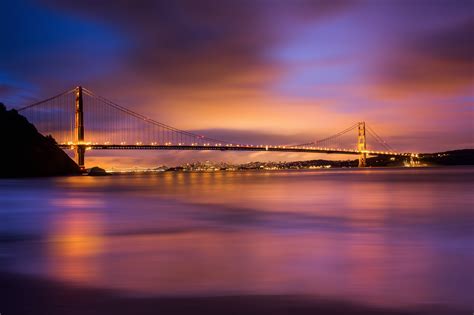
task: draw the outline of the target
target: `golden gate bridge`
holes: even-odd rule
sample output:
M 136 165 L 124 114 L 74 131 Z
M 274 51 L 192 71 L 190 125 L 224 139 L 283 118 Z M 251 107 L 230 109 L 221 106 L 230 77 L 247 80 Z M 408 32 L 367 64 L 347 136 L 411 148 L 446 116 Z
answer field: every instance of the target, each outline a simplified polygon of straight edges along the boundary
M 62 149 L 75 151 L 75 160 L 82 169 L 85 165 L 85 154 L 87 150 L 209 150 L 232 151 L 257 151 L 350 154 L 359 156 L 359 167 L 365 167 L 367 155 L 390 156 L 405 156 L 413 159 L 415 153 L 398 153 L 368 125 L 364 122 L 358 122 L 347 128 L 333 135 L 322 139 L 301 144 L 280 145 L 231 143 L 227 141 L 220 140 L 175 128 L 140 114 L 100 96 L 85 88 L 79 87 L 18 109 L 43 135 L 51 135 Z M 349 141 L 346 136 L 351 136 Z

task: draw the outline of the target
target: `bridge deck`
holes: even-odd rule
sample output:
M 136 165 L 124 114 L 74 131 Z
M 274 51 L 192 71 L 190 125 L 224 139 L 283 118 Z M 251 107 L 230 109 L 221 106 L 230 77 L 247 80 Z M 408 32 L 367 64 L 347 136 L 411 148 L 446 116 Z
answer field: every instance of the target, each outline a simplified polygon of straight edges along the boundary
M 275 146 L 263 146 L 241 145 L 144 145 L 140 144 L 136 145 L 125 145 L 103 144 L 83 144 L 82 146 L 89 150 L 195 150 L 200 151 L 204 150 L 209 151 L 255 151 L 286 152 L 315 153 L 338 154 L 360 155 L 361 153 L 365 153 L 369 155 L 394 156 L 410 156 L 412 153 L 385 152 L 381 151 L 372 151 L 368 150 L 363 152 L 356 150 L 329 148 L 307 147 Z M 60 144 L 59 146 L 63 149 L 75 149 L 75 144 Z

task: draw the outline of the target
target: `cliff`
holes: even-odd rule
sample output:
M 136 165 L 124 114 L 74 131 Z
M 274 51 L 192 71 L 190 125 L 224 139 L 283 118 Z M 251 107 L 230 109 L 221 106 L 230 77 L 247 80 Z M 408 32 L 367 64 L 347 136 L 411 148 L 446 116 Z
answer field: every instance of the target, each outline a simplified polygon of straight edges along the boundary
M 54 139 L 50 137 L 46 137 L 40 134 L 33 125 L 29 123 L 27 119 L 19 114 L 16 110 L 11 110 L 7 111 L 4 105 L 0 102 L 0 141 L 1 145 L 0 156 L 0 177 L 35 177 L 46 176 L 75 175 L 80 174 L 80 170 L 77 164 L 62 150 L 56 145 Z

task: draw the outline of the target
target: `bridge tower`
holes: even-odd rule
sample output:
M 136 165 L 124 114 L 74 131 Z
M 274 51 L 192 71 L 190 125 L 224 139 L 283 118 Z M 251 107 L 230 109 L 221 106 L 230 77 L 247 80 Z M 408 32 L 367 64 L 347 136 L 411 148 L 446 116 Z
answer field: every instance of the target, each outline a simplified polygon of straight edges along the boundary
M 362 151 L 366 151 L 367 147 L 366 138 L 366 133 L 365 122 L 359 122 L 358 125 L 358 143 L 357 150 L 361 152 L 359 156 L 359 162 L 358 167 L 364 167 L 366 166 L 366 162 L 367 154 Z
M 83 101 L 82 86 L 77 86 L 75 93 L 75 155 L 76 163 L 80 166 L 81 170 L 85 168 L 85 156 L 84 135 L 84 118 L 83 105 Z

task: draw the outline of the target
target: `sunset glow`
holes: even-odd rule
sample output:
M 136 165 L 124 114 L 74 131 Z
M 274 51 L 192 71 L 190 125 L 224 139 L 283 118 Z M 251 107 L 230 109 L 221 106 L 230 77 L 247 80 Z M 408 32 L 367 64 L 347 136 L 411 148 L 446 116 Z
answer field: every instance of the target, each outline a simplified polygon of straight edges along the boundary
M 218 1 L 182 1 L 174 6 L 167 2 L 142 2 L 131 8 L 126 1 L 103 1 L 91 7 L 88 1 L 50 1 L 42 2 L 2 3 L 2 11 L 11 12 L 1 21 L 3 29 L 16 30 L 2 35 L 4 49 L 0 53 L 0 96 L 6 104 L 21 106 L 81 84 L 104 96 L 145 115 L 179 128 L 225 139 L 238 139 L 243 143 L 290 143 L 323 137 L 360 120 L 369 122 L 400 151 L 435 151 L 472 147 L 473 118 L 473 4 L 469 1 L 417 1 L 412 3 L 389 1 Z M 224 160 L 237 158 L 219 154 L 211 157 Z M 291 159 L 290 155 L 282 155 L 279 159 Z

